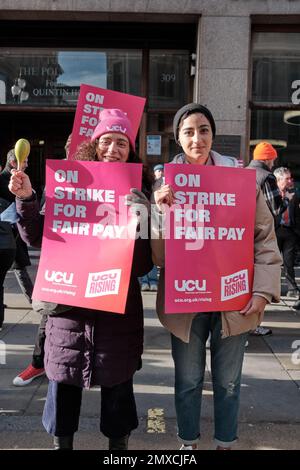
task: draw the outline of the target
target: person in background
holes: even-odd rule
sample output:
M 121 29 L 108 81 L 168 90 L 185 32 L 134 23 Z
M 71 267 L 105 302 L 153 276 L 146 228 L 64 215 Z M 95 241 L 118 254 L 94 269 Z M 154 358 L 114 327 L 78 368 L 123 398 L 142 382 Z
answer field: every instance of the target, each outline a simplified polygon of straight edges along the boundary
M 0 331 L 2 331 L 2 327 L 4 320 L 4 315 L 6 306 L 4 303 L 4 282 L 7 272 L 11 266 L 15 258 L 16 250 L 16 244 L 14 235 L 12 227 L 10 222 L 0 220 Z M 4 199 L 0 198 L 0 216 L 7 208 L 9 203 Z
M 27 246 L 21 238 L 18 230 L 17 225 L 13 225 L 13 230 L 16 242 L 16 256 L 12 268 L 22 292 L 29 303 L 31 304 L 32 300 L 31 300 L 33 289 L 33 284 L 26 268 L 26 267 L 31 265 L 30 259 Z M 18 163 L 13 148 L 8 152 L 6 165 L 0 176 L 0 197 L 11 203 L 15 202 L 15 196 L 9 191 L 8 187 L 11 175 L 11 172 L 17 168 Z M 25 171 L 28 165 L 27 158 L 22 165 L 22 171 Z
M 278 245 L 283 257 L 283 265 L 288 287 L 286 297 L 299 298 L 299 288 L 295 279 L 295 272 L 294 267 L 296 248 L 299 243 L 300 231 L 300 211 L 299 204 L 300 202 L 294 188 L 294 184 L 290 170 L 284 167 L 279 167 L 274 172 L 282 198 L 288 200 L 288 204 L 286 210 L 275 217 L 275 227 Z
M 164 165 L 160 164 L 158 164 L 154 166 L 153 171 L 155 180 L 157 180 L 164 177 Z
M 181 444 L 181 450 L 192 450 L 197 448 L 200 437 L 200 425 L 201 405 L 206 359 L 206 343 L 209 333 L 211 333 L 210 349 L 211 353 L 211 373 L 213 386 L 215 438 L 216 450 L 230 450 L 237 439 L 238 418 L 242 367 L 246 340 L 249 331 L 255 329 L 261 320 L 266 303 L 273 299 L 279 302 L 280 294 L 280 271 L 281 259 L 278 249 L 271 216 L 259 187 L 257 185 L 256 198 L 256 213 L 254 239 L 254 274 L 252 296 L 250 300 L 241 311 L 223 312 L 199 312 L 184 314 L 165 314 L 164 308 L 165 252 L 162 225 L 152 224 L 152 251 L 154 263 L 161 267 L 157 299 L 157 311 L 160 321 L 171 332 L 172 352 L 175 368 L 175 401 L 178 429 L 178 438 Z M 196 103 L 190 103 L 177 111 L 173 121 L 174 139 L 182 148 L 182 152 L 174 157 L 172 164 L 183 164 L 210 165 L 230 167 L 238 167 L 236 158 L 223 156 L 211 149 L 216 130 L 214 118 L 208 108 Z M 158 218 L 164 218 L 164 204 L 171 206 L 174 202 L 174 194 L 171 185 L 155 185 L 153 194 Z
M 247 168 L 256 170 L 256 179 L 263 192 L 267 204 L 271 213 L 274 218 L 283 213 L 287 207 L 292 197 L 290 194 L 284 194 L 283 198 L 279 189 L 275 175 L 271 171 L 277 158 L 277 151 L 269 142 L 261 142 L 255 146 L 253 153 L 253 159 L 250 163 Z
M 139 279 L 142 291 L 149 291 L 156 292 L 157 290 L 159 274 L 159 268 L 155 265 L 154 265 L 151 271 L 144 276 L 140 278 Z M 164 172 L 164 167 L 162 164 L 158 164 L 154 166 L 153 171 L 155 181 L 159 181 L 161 178 L 163 182 Z
M 46 327 L 47 317 L 48 317 L 47 312 L 40 308 L 39 312 L 41 316 L 40 325 L 39 323 L 38 331 L 36 335 L 35 342 L 31 363 L 20 373 L 13 379 L 13 385 L 18 386 L 26 386 L 30 384 L 33 380 L 44 375 L 45 375 L 44 362 L 44 346 L 46 335 L 45 331 Z M 67 139 L 64 147 L 66 156 L 67 159 L 68 155 L 72 135 L 70 134 Z M 40 204 L 41 212 L 44 215 L 45 191 L 43 191 Z
M 149 239 L 139 237 L 135 242 L 131 275 L 125 311 L 124 315 L 78 307 L 72 307 L 39 301 L 35 307 L 48 311 L 45 348 L 45 369 L 49 381 L 48 392 L 43 415 L 43 424 L 48 433 L 54 436 L 54 445 L 56 450 L 71 450 L 73 446 L 73 437 L 78 428 L 82 395 L 82 389 L 97 385 L 101 385 L 101 407 L 100 430 L 109 440 L 109 450 L 127 450 L 130 432 L 139 426 L 133 389 L 133 374 L 141 368 L 141 357 L 143 349 L 143 306 L 138 278 L 151 270 L 152 264 Z M 95 130 L 90 141 L 82 142 L 75 155 L 76 160 L 105 162 L 108 171 L 114 171 L 113 162 L 142 163 L 135 153 L 135 145 L 131 122 L 123 111 L 118 109 L 104 109 L 100 114 L 100 121 Z M 19 226 L 24 239 L 35 246 L 40 246 L 42 237 L 43 220 L 28 176 L 23 172 L 17 171 L 11 176 L 10 189 L 15 195 L 17 207 L 20 217 Z M 143 167 L 142 191 L 133 188 L 127 198 L 127 204 L 139 208 L 141 214 L 148 213 L 152 181 L 146 167 Z M 148 211 L 141 211 L 142 206 Z
M 276 178 L 271 171 L 274 165 L 274 163 L 277 157 L 277 150 L 268 142 L 261 141 L 254 149 L 253 154 L 253 159 L 250 163 L 247 168 L 256 170 L 256 180 L 262 191 L 269 209 L 274 219 L 283 212 L 284 212 L 288 205 L 291 198 L 288 193 L 284 198 L 281 194 L 278 187 Z M 264 336 L 272 334 L 272 329 L 260 325 L 249 334 L 256 336 Z

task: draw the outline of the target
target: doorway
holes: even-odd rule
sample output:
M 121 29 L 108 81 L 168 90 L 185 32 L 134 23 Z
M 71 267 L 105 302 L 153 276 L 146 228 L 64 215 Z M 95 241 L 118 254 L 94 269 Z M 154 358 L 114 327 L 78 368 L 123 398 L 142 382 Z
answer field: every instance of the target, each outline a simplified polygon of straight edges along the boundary
M 58 113 L 48 112 L 6 112 L 0 114 L 0 151 L 1 163 L 4 168 L 5 165 L 7 152 L 14 147 L 16 141 L 21 138 L 25 138 L 30 142 L 31 148 L 30 154 L 28 160 L 28 168 L 26 171 L 30 178 L 33 186 L 39 197 L 41 194 L 45 184 L 45 165 L 46 159 L 61 159 L 65 158 L 65 154 L 64 147 L 68 136 L 72 131 L 74 116 L 74 112 L 62 112 Z

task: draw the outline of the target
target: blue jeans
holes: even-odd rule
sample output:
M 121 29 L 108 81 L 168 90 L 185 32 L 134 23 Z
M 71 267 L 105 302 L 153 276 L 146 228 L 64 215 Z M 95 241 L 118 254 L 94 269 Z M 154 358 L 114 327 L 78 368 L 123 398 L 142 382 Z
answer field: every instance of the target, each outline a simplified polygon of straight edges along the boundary
M 153 284 L 157 285 L 158 283 L 158 273 L 157 266 L 154 265 L 151 271 L 145 275 L 139 278 L 140 284 L 146 283 L 147 285 L 148 283 L 150 287 Z
M 214 400 L 215 441 L 219 446 L 230 447 L 237 438 L 237 432 L 241 376 L 245 345 L 248 333 L 221 339 L 221 316 L 220 312 L 197 313 L 193 321 L 190 336 L 190 342 L 186 343 L 172 335 L 172 353 L 175 366 L 175 403 L 177 418 L 179 440 L 185 444 L 192 444 L 198 442 L 200 435 L 200 423 L 202 392 L 205 371 L 206 355 L 206 342 L 211 332 L 210 348 L 211 352 L 211 365 Z

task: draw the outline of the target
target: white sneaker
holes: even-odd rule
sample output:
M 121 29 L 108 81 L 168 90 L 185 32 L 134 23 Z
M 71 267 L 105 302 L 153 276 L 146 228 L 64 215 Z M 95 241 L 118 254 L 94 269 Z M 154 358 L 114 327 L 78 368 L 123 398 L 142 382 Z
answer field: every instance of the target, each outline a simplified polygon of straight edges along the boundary
M 145 283 L 142 283 L 141 287 L 141 291 L 148 291 L 150 287 L 149 284 Z
M 155 291 L 156 293 L 157 289 L 157 285 L 155 284 L 151 284 L 150 287 L 150 291 Z
M 197 450 L 197 444 L 192 444 L 188 445 L 182 444 L 182 445 L 179 450 Z
M 258 326 L 256 329 L 250 332 L 250 335 L 255 336 L 265 336 L 270 335 L 272 334 L 272 330 L 269 328 L 261 326 Z

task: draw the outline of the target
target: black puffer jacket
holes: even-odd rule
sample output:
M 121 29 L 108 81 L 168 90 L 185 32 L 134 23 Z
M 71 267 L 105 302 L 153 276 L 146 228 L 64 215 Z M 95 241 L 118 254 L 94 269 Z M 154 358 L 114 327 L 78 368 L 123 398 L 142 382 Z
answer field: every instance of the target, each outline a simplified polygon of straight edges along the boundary
M 143 309 L 142 300 L 138 278 L 151 270 L 152 266 L 150 243 L 148 239 L 137 239 L 135 243 L 133 261 L 125 314 L 118 314 L 75 307 L 54 316 L 49 316 L 46 331 L 45 357 L 44 361 L 47 375 L 49 379 L 59 382 L 88 388 L 94 385 L 112 386 L 128 380 L 141 365 L 141 357 L 143 349 Z M 38 205 L 35 201 L 25 202 L 17 200 L 17 211 L 22 217 L 19 224 L 19 229 L 23 239 L 37 247 L 41 240 L 41 231 L 42 223 Z

